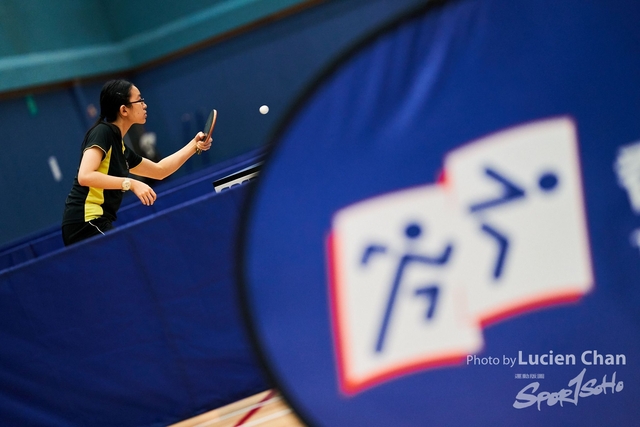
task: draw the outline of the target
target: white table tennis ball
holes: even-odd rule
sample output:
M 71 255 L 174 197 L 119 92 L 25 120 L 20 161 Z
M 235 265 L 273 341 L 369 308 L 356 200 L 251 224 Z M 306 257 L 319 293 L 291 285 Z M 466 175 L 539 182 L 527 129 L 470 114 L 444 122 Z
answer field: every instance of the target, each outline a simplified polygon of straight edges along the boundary
M 269 107 L 266 105 L 262 105 L 259 109 L 260 113 L 263 114 L 263 115 L 268 113 L 269 111 Z

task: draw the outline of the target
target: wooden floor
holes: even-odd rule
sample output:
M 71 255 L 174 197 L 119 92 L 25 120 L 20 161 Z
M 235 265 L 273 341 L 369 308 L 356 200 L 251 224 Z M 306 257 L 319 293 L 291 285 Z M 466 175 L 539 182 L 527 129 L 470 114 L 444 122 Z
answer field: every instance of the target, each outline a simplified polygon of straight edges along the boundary
M 275 390 L 268 390 L 247 398 L 187 420 L 174 424 L 168 427 L 250 427 L 254 426 L 269 427 L 304 427 L 304 425 L 286 404 L 279 393 Z

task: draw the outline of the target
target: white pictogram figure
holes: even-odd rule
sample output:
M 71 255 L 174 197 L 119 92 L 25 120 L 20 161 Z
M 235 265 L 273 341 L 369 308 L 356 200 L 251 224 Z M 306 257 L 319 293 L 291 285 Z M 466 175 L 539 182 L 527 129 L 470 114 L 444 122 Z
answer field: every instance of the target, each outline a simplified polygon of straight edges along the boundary
M 412 253 L 411 250 L 401 255 L 395 273 L 385 308 L 375 347 L 375 351 L 378 353 L 382 352 L 387 331 L 393 312 L 399 290 L 402 284 L 404 274 L 407 268 L 414 263 L 418 263 L 437 266 L 441 266 L 447 263 L 451 254 L 453 248 L 451 244 L 447 244 L 442 253 L 436 256 L 428 256 Z M 429 306 L 426 312 L 426 321 L 430 320 L 434 315 L 440 286 L 436 283 L 431 283 L 415 290 L 414 296 L 419 297 L 426 297 L 429 301 Z M 362 265 L 367 265 L 370 261 L 373 254 L 387 254 L 387 246 L 373 244 L 366 247 L 361 262 Z M 405 235 L 409 242 L 420 237 L 422 233 L 422 229 L 419 224 L 413 223 L 406 226 L 405 231 Z
M 617 176 L 619 185 L 626 190 L 632 209 L 636 214 L 640 214 L 640 142 L 637 141 L 633 143 L 619 148 L 617 158 L 614 166 Z
M 639 229 L 635 229 L 631 234 L 629 238 L 629 240 L 632 246 L 637 248 L 640 249 L 640 227 Z

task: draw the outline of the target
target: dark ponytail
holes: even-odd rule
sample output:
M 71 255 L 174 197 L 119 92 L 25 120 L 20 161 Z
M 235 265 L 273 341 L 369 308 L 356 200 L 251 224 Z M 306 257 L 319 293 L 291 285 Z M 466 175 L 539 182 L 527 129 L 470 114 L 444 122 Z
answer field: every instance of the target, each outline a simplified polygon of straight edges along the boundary
M 100 117 L 101 117 L 108 122 L 113 122 L 117 119 L 120 107 L 120 106 L 129 104 L 130 92 L 133 83 L 120 79 L 118 80 L 112 80 L 106 83 L 103 87 L 100 96 Z
M 117 119 L 120 108 L 120 106 L 129 104 L 131 87 L 134 85 L 130 82 L 122 79 L 118 79 L 109 81 L 103 85 L 100 95 L 100 113 L 98 118 L 96 121 L 87 132 L 87 134 L 100 123 L 104 121 L 112 123 Z

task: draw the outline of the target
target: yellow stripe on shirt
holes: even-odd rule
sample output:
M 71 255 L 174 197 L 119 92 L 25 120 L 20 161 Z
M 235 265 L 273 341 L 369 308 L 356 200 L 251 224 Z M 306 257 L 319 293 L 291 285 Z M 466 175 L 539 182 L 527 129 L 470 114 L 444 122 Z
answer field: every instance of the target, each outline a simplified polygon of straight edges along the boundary
M 103 210 L 102 206 L 104 202 L 104 190 L 99 188 L 89 187 L 89 191 L 85 203 L 84 212 L 85 222 L 87 222 L 97 218 L 103 215 Z M 111 149 L 108 150 L 97 171 L 106 174 L 108 174 L 109 167 L 111 159 Z

